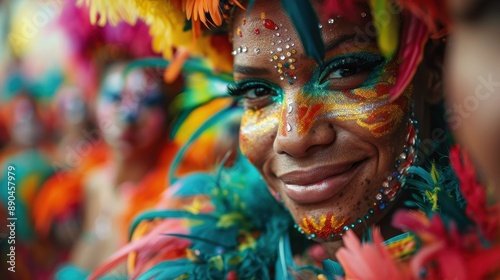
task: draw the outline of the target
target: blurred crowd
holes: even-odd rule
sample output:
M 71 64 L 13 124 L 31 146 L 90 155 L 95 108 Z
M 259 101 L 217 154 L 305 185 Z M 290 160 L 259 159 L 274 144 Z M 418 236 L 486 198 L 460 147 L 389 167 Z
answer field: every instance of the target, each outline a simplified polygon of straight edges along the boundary
M 237 126 L 233 125 L 228 129 L 203 128 L 203 136 L 190 139 L 203 122 L 222 109 L 231 105 L 231 100 L 225 96 L 227 80 L 211 76 L 210 66 L 200 60 L 188 61 L 173 81 L 165 82 L 164 75 L 168 62 L 152 50 L 151 41 L 147 27 L 143 23 L 96 26 L 91 25 L 87 9 L 77 7 L 74 0 L 24 0 L 20 1 L 0 1 L 0 164 L 1 168 L 0 225 L 1 275 L 7 275 L 7 269 L 15 263 L 15 279 L 51 279 L 59 266 L 68 261 L 90 270 L 108 257 L 128 239 L 128 225 L 140 211 L 154 207 L 161 194 L 175 177 L 185 173 L 212 169 L 223 161 L 228 163 L 236 148 Z M 190 148 L 183 154 L 182 163 L 170 168 L 179 148 L 189 141 Z M 225 122 L 237 124 L 239 112 L 235 111 Z M 15 218 L 15 230 L 9 229 L 9 218 Z M 2 261 L 12 251 L 16 256 Z M 8 236 L 14 234 L 14 241 L 10 242 Z

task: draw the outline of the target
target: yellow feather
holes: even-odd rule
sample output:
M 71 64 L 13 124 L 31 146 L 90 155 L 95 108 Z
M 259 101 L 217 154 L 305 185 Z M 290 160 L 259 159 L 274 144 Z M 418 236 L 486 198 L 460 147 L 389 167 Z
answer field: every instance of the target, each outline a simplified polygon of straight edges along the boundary
M 397 49 L 399 44 L 399 15 L 393 11 L 397 10 L 390 7 L 391 3 L 387 0 L 370 0 L 369 2 L 371 9 L 375 27 L 376 27 L 378 35 L 377 38 L 378 45 L 383 55 L 387 58 L 389 58 L 393 56 Z
M 435 184 L 436 182 L 437 184 L 439 177 L 439 175 L 436 168 L 435 164 L 433 163 L 431 168 L 431 172 L 430 174 Z

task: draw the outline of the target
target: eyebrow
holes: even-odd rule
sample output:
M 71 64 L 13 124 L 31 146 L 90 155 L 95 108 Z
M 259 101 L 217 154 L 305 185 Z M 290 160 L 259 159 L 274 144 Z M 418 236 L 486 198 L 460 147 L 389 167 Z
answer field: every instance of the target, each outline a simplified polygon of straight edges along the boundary
M 271 74 L 267 68 L 263 67 L 258 67 L 239 65 L 235 64 L 233 68 L 233 72 L 253 76 L 262 76 Z M 354 41 L 357 34 L 354 33 L 350 34 L 345 34 L 338 37 L 336 39 L 329 42 L 325 45 L 325 49 L 327 52 L 334 49 L 338 48 L 342 44 L 350 41 Z M 304 58 L 308 57 L 304 52 L 300 57 Z
M 268 69 L 263 67 L 258 67 L 239 65 L 234 65 L 233 71 L 236 72 L 247 75 L 256 75 L 258 76 L 269 75 L 270 73 Z
M 325 50 L 327 51 L 332 50 L 337 48 L 342 44 L 350 41 L 354 41 L 354 39 L 356 36 L 355 32 L 351 34 L 345 34 L 338 37 L 336 39 L 329 42 L 325 45 Z
M 340 36 L 333 40 L 326 43 L 325 47 L 325 51 L 328 52 L 335 49 L 340 47 L 343 44 L 349 42 L 354 41 L 357 35 L 356 33 L 351 33 L 353 34 L 345 34 Z M 308 58 L 309 58 L 306 53 L 302 53 L 300 56 L 301 59 Z

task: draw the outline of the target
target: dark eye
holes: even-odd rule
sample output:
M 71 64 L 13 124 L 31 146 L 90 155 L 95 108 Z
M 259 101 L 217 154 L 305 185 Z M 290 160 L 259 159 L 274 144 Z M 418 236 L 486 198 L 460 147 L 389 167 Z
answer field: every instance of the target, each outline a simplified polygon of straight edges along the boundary
M 330 90 L 342 90 L 358 88 L 362 86 L 367 80 L 370 74 L 374 72 L 375 69 L 382 65 L 385 60 L 382 56 L 373 54 L 357 54 L 335 59 L 326 65 L 323 71 L 321 83 L 327 83 Z
M 122 95 L 119 93 L 106 93 L 105 96 L 106 100 L 108 100 L 110 102 L 116 103 L 121 101 L 122 99 Z
M 243 103 L 246 108 L 261 108 L 266 106 L 276 101 L 276 99 L 279 95 L 277 87 L 265 81 L 246 80 L 236 83 L 228 85 L 228 91 L 230 95 L 237 97 L 243 98 Z
M 262 87 L 256 87 L 258 88 L 254 88 L 246 90 L 243 94 L 243 97 L 247 99 L 254 99 L 267 96 L 273 96 L 277 94 L 272 90 L 268 88 Z
M 143 98 L 141 102 L 144 106 L 148 107 L 152 107 L 161 106 L 163 103 L 163 96 L 160 94 L 152 94 L 154 95 L 149 95 Z
M 328 78 L 332 79 L 337 78 L 343 78 L 351 76 L 356 74 L 362 71 L 362 69 L 358 67 L 354 66 L 348 66 L 348 67 L 337 70 L 329 74 Z

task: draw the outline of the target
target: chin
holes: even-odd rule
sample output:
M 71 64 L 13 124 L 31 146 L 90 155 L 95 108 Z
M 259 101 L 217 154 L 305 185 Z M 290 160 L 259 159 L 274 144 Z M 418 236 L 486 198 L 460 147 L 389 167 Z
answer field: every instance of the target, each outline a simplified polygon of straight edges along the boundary
M 286 206 L 293 216 L 296 223 L 295 227 L 300 232 L 309 238 L 319 241 L 332 241 L 341 239 L 343 234 L 348 230 L 352 230 L 361 236 L 364 231 L 386 214 L 388 208 L 380 209 L 374 205 L 375 197 L 378 193 L 379 187 L 379 180 L 368 182 L 364 176 L 353 181 L 334 196 L 321 202 L 304 204 L 298 203 L 285 195 L 284 200 Z

